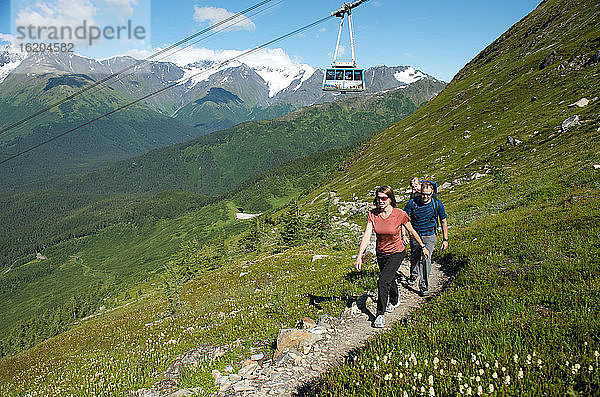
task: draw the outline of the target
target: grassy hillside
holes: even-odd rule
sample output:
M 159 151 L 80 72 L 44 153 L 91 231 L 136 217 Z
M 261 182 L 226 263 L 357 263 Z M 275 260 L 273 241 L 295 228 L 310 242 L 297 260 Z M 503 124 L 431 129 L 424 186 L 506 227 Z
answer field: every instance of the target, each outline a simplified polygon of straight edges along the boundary
M 334 190 L 347 199 L 354 193 L 367 200 L 369 190 L 384 183 L 403 188 L 415 174 L 452 186 L 439 192 L 449 214 L 451 250 L 437 257 L 446 265 L 461 269 L 456 280 L 444 293 L 387 334 L 377 338 L 359 356 L 328 374 L 320 386 L 319 395 L 374 396 L 389 393 L 432 393 L 439 395 L 462 393 L 472 394 L 533 395 L 596 394 L 600 383 L 598 364 L 599 339 L 600 201 L 600 171 L 594 165 L 600 164 L 600 102 L 595 100 L 583 108 L 568 106 L 584 97 L 597 98 L 600 85 L 600 65 L 587 62 L 600 48 L 600 8 L 595 1 L 544 1 L 531 15 L 519 22 L 470 62 L 440 95 L 411 116 L 374 138 L 345 172 L 339 172 L 323 190 Z M 560 127 L 564 120 L 577 114 L 581 123 L 565 131 Z M 507 143 L 508 135 L 521 141 L 515 146 Z
M 373 188 L 386 182 L 401 191 L 413 175 L 425 176 L 447 186 L 438 193 L 449 214 L 450 249 L 436 258 L 444 265 L 458 270 L 458 276 L 446 290 L 403 322 L 371 343 L 354 358 L 326 375 L 318 386 L 317 395 L 338 396 L 494 394 L 499 395 L 596 395 L 599 387 L 600 315 L 600 171 L 593 165 L 600 165 L 600 103 L 596 99 L 583 108 L 568 106 L 583 97 L 594 98 L 600 85 L 600 64 L 588 61 L 600 48 L 600 9 L 595 1 L 547 0 L 469 63 L 437 98 L 374 138 L 300 202 L 302 214 L 294 220 L 301 224 L 305 213 L 316 217 L 325 206 L 324 192 L 335 191 L 343 201 L 370 201 Z M 16 357 L 0 360 L 0 391 L 4 393 L 116 394 L 150 385 L 176 356 L 196 346 L 238 342 L 223 358 L 186 374 L 184 387 L 201 385 L 211 394 L 211 370 L 235 362 L 255 351 L 271 352 L 278 328 L 294 326 L 303 315 L 337 314 L 355 293 L 374 288 L 375 267 L 369 267 L 359 274 L 349 270 L 359 239 L 349 231 L 341 228 L 328 239 L 285 250 L 275 237 L 289 226 L 283 220 L 295 211 L 284 210 L 264 229 L 268 243 L 256 252 L 239 253 L 229 265 L 203 274 L 185 286 L 183 310 L 175 316 L 162 317 L 167 305 L 159 294 L 147 295 L 140 301 L 87 322 Z M 338 215 L 343 220 L 364 226 L 365 214 Z M 565 131 L 559 127 L 565 119 L 577 115 L 581 123 Z M 229 246 L 241 246 L 246 234 L 228 238 Z M 331 255 L 312 263 L 314 253 Z M 508 136 L 521 141 L 515 145 L 506 143 Z
M 70 178 L 55 179 L 48 182 L 55 189 L 78 192 L 109 193 L 151 193 L 165 190 L 182 189 L 202 194 L 212 195 L 232 189 L 248 178 L 289 161 L 314 153 L 346 146 L 359 140 L 370 133 L 380 130 L 411 113 L 426 101 L 431 93 L 439 91 L 444 85 L 428 81 L 418 82 L 403 90 L 351 98 L 347 100 L 304 108 L 286 116 L 274 120 L 244 123 L 230 129 L 210 134 L 184 144 L 153 151 L 140 157 L 115 164 L 100 170 Z

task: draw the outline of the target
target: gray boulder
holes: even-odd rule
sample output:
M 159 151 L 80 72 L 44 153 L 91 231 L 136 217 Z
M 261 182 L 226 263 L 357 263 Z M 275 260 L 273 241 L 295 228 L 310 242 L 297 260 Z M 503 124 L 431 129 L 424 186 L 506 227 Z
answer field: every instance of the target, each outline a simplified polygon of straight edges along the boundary
M 567 131 L 571 128 L 575 126 L 579 125 L 579 117 L 578 115 L 574 115 L 564 120 L 561 125 L 563 131 Z

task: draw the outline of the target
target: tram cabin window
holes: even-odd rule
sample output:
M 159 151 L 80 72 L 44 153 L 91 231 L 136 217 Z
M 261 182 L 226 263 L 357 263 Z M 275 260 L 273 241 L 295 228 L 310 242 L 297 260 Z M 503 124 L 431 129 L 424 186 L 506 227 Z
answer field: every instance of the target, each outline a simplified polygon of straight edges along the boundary
M 358 81 L 362 80 L 362 70 L 355 70 L 354 73 L 354 80 L 358 80 Z
M 331 69 L 327 69 L 326 74 L 326 80 L 335 80 L 335 70 Z
M 336 74 L 335 79 L 338 80 L 343 80 L 344 78 L 344 71 L 342 70 L 336 70 L 335 73 Z
M 345 80 L 352 80 L 353 78 L 353 70 L 349 70 L 345 71 Z

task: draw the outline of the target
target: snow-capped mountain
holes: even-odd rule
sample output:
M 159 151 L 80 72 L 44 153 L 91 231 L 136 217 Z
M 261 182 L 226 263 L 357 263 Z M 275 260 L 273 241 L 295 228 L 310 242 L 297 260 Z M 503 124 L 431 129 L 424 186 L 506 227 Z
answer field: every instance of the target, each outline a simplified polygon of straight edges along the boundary
M 185 65 L 161 61 L 143 62 L 128 56 L 122 56 L 99 60 L 88 58 L 75 54 L 53 53 L 24 54 L 12 47 L 0 52 L 0 92 L 5 79 L 21 80 L 24 85 L 29 78 L 49 78 L 67 75 L 83 75 L 97 81 L 122 71 L 126 71 L 102 85 L 133 99 L 140 98 L 167 86 L 171 88 L 144 100 L 144 104 L 154 110 L 169 116 L 173 116 L 205 132 L 228 127 L 240 122 L 280 116 L 303 106 L 332 101 L 345 96 L 322 91 L 321 87 L 324 75 L 324 69 L 316 69 L 309 65 L 296 63 L 286 67 L 259 65 L 250 66 L 239 61 L 221 62 L 201 59 Z M 430 79 L 441 90 L 445 83 L 409 66 L 387 66 L 383 65 L 365 69 L 367 92 L 377 92 L 408 85 L 423 79 Z M 235 97 L 240 100 L 232 102 L 226 99 Z M 223 91 L 210 90 L 217 87 Z

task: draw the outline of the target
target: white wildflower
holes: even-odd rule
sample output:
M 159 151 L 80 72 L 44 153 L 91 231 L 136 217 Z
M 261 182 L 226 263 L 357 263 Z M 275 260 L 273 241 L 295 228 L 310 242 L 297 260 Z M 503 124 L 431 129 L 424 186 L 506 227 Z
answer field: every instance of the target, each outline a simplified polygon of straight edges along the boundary
M 423 375 L 424 374 L 420 373 L 418 375 L 418 380 L 421 380 Z
M 430 397 L 434 397 L 435 395 L 434 389 L 435 388 L 431 387 L 429 389 L 429 395 Z
M 488 389 L 489 393 L 494 393 L 494 386 L 493 384 L 489 384 L 489 385 Z
M 516 354 L 514 354 L 513 359 L 515 363 L 518 363 L 518 355 Z
M 498 377 L 498 376 L 497 372 L 493 372 L 492 377 L 492 378 L 497 379 Z
M 471 394 L 472 396 L 472 388 L 470 387 L 468 387 L 466 393 L 466 395 L 470 396 Z
M 542 365 L 542 361 L 543 360 L 539 359 L 537 361 L 538 366 L 541 366 Z
M 591 365 L 589 365 L 588 369 L 589 371 L 593 371 L 593 366 Z
M 479 370 L 479 374 L 482 375 L 484 374 L 484 371 L 481 367 Z
M 452 365 L 456 365 L 457 363 L 458 362 L 454 359 L 451 359 L 450 362 Z
M 482 395 L 483 393 L 483 388 L 480 384 L 480 386 L 478 386 L 477 391 L 478 395 Z
M 463 375 L 460 371 L 457 375 L 457 378 L 459 381 L 462 380 Z
M 510 385 L 510 376 L 508 375 L 506 375 L 505 380 L 505 384 Z
M 524 375 L 524 374 L 521 368 L 519 367 L 518 375 L 518 379 L 523 379 Z
M 464 387 L 461 383 L 459 386 L 459 390 L 460 394 L 463 394 L 464 392 Z
M 594 353 L 595 357 L 598 358 L 600 354 L 600 352 L 596 350 Z
M 499 364 L 497 360 L 496 360 L 494 365 L 496 369 L 497 368 L 499 367 Z
M 475 380 L 477 381 L 475 382 L 480 382 L 481 379 L 480 376 L 476 376 Z
M 433 363 L 437 365 L 439 363 L 439 359 L 438 357 L 434 357 L 433 362 Z
M 429 375 L 428 380 L 429 385 L 431 385 L 432 386 L 434 382 L 434 380 L 433 375 Z
M 506 372 L 506 368 L 504 366 L 501 368 L 502 372 Z
M 421 394 L 424 394 L 426 391 L 424 386 L 421 386 L 420 390 Z
M 403 397 L 408 397 L 409 396 L 407 391 L 404 391 L 403 393 Z
M 444 375 L 444 370 L 442 369 L 440 369 L 440 375 L 444 376 L 442 375 Z

